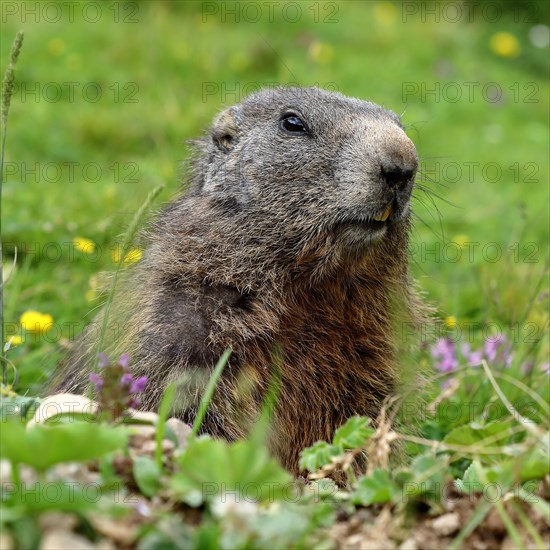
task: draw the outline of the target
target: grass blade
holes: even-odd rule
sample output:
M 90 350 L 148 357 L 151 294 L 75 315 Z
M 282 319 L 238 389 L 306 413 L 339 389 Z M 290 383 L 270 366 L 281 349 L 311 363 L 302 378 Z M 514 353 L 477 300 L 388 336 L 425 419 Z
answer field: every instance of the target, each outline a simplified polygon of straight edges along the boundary
M 156 433 L 156 442 L 155 457 L 158 468 L 162 470 L 162 460 L 163 456 L 162 449 L 162 441 L 164 437 L 165 425 L 173 403 L 177 387 L 177 383 L 172 383 L 165 390 L 160 404 L 158 414 L 159 418 Z
M 97 352 L 103 351 L 104 340 L 107 329 L 111 305 L 113 300 L 118 278 L 127 250 L 133 241 L 140 221 L 144 215 L 146 210 L 163 188 L 163 186 L 156 186 L 149 194 L 139 209 L 134 216 L 126 232 L 123 244 L 121 249 L 113 279 L 109 290 L 109 294 L 104 309 L 103 316 L 98 345 Z M 93 370 L 97 372 L 99 357 L 96 358 Z
M 4 160 L 5 146 L 7 135 L 7 127 L 11 98 L 15 89 L 14 87 L 15 75 L 14 71 L 22 45 L 24 36 L 23 31 L 18 31 L 11 48 L 10 59 L 2 84 L 3 93 L 1 106 L 2 134 L 0 152 L 0 349 L 0 360 L 2 364 L 2 384 L 7 385 L 7 371 L 6 352 L 4 349 L 5 330 L 4 323 L 4 296 L 3 265 L 2 261 L 3 257 L 2 242 L 2 192 L 4 168 Z
M 232 352 L 231 348 L 227 348 L 220 358 L 210 378 L 199 406 L 195 420 L 192 427 L 191 437 L 195 437 L 199 430 L 211 400 L 216 385 L 225 367 Z

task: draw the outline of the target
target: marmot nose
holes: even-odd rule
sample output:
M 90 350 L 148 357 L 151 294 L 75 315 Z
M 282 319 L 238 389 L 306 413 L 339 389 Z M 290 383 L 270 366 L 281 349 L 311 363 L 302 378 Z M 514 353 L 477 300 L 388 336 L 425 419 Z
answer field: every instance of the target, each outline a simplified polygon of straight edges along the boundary
M 383 161 L 380 165 L 380 172 L 383 179 L 390 188 L 401 188 L 407 185 L 411 181 L 415 174 L 416 167 L 406 162 L 401 162 L 391 159 L 392 160 Z

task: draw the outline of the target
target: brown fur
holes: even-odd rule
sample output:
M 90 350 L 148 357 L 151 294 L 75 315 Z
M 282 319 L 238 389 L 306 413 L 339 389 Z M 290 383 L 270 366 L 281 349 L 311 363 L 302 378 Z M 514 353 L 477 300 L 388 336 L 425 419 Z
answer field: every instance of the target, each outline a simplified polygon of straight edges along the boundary
M 299 451 L 319 440 L 330 440 L 335 430 L 352 415 L 377 416 L 383 399 L 395 390 L 398 371 L 396 359 L 403 323 L 414 322 L 422 309 L 410 289 L 407 253 L 410 212 L 408 204 L 417 163 L 415 148 L 402 130 L 397 116 L 373 104 L 316 89 L 280 89 L 257 94 L 219 116 L 209 135 L 195 144 L 197 149 L 189 179 L 190 190 L 167 207 L 148 233 L 149 247 L 140 265 L 128 270 L 128 280 L 114 302 L 108 353 L 131 352 L 134 372 L 150 377 L 144 408 L 156 408 L 167 384 L 187 372 L 189 379 L 180 397 L 177 414 L 191 423 L 208 375 L 227 346 L 233 350 L 203 424 L 202 431 L 231 440 L 244 437 L 256 421 L 279 354 L 280 364 L 280 389 L 268 442 L 272 451 L 291 472 L 298 473 Z M 66 363 L 55 386 L 55 390 L 82 390 L 96 351 L 90 332 L 79 349 Z M 282 112 L 292 107 L 308 120 L 311 136 L 286 135 L 277 125 Z M 414 176 L 395 191 L 385 180 L 380 171 L 393 163 L 408 168 Z M 383 234 L 375 234 L 362 225 L 381 213 L 393 197 L 395 214 L 386 222 Z

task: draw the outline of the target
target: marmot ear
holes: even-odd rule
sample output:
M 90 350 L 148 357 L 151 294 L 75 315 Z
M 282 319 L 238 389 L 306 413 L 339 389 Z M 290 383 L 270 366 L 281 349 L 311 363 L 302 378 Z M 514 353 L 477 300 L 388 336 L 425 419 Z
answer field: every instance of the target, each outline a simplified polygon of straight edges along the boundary
M 215 120 L 213 125 L 211 134 L 214 145 L 223 152 L 229 152 L 234 147 L 238 134 L 237 109 L 239 108 L 234 106 L 222 112 Z

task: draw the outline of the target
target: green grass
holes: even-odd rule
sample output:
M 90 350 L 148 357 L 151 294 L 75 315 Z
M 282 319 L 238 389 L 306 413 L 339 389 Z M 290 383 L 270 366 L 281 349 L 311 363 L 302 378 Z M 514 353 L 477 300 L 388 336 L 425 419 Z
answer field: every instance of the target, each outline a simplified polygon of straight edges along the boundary
M 149 191 L 160 181 L 167 186 L 159 200 L 167 202 L 179 187 L 180 162 L 186 158 L 185 140 L 197 136 L 223 106 L 239 100 L 242 91 L 273 82 L 333 86 L 346 94 L 367 98 L 402 113 L 421 156 L 423 171 L 434 181 L 427 186 L 445 199 L 432 203 L 420 192 L 414 207 L 419 220 L 413 233 L 413 269 L 422 287 L 444 315 L 455 315 L 459 321 L 515 323 L 505 304 L 521 302 L 548 258 L 548 134 L 547 113 L 548 83 L 544 78 L 544 52 L 529 44 L 527 24 L 514 23 L 513 14 L 504 15 L 499 24 L 476 20 L 474 24 L 422 22 L 418 16 L 403 23 L 400 10 L 377 2 L 338 4 L 337 23 L 316 23 L 312 2 L 303 4 L 303 16 L 297 23 L 286 23 L 280 10 L 254 24 L 214 15 L 202 22 L 201 3 L 162 3 L 139 2 L 138 23 L 114 23 L 107 7 L 99 23 L 84 23 L 81 16 L 70 26 L 28 19 L 25 25 L 16 16 L 7 19 L 2 38 L 2 52 L 7 52 L 15 31 L 22 26 L 26 33 L 24 56 L 16 73 L 21 92 L 13 97 L 6 161 L 8 178 L 4 191 L 3 239 L 7 250 L 17 246 L 21 253 L 16 282 L 7 287 L 8 322 L 16 323 L 23 310 L 34 309 L 50 313 L 68 336 L 67 323 L 77 323 L 80 330 L 96 305 L 85 300 L 90 275 L 115 268 L 109 251 Z M 497 56 L 489 47 L 490 38 L 498 31 L 511 31 L 521 43 L 522 54 L 513 60 Z M 443 247 L 440 254 L 428 253 L 459 234 L 478 244 L 471 261 L 452 262 L 457 250 Z M 39 373 L 47 375 L 53 364 L 26 360 L 27 350 L 17 350 L 23 384 L 31 384 Z M 91 238 L 103 251 L 96 262 L 79 257 L 69 245 L 76 235 Z M 433 89 L 436 85 L 452 94 L 458 85 L 464 99 L 451 104 L 443 94 L 421 97 L 420 88 Z M 494 82 L 504 94 L 501 102 L 494 104 L 484 100 L 483 87 Z M 83 91 L 90 81 L 101 85 L 102 95 L 97 102 L 85 101 Z M 481 253 L 490 242 L 504 254 L 500 260 L 490 264 Z M 485 178 L 482 169 L 492 162 L 503 172 L 496 181 L 491 171 Z M 513 271 L 519 287 L 498 278 Z M 519 258 L 507 257 L 515 243 L 519 243 Z M 530 252 L 536 263 L 526 265 L 521 258 Z M 20 268 L 26 255 L 32 263 L 26 272 Z M 490 301 L 486 285 L 498 287 Z M 47 101 L 60 91 L 64 94 L 58 101 Z M 534 90 L 533 103 L 523 102 Z M 455 182 L 456 165 L 463 175 Z M 217 91 L 203 98 L 205 88 Z M 330 15 L 327 6 L 320 19 Z M 493 301 L 506 303 L 499 309 Z M 519 162 L 519 172 L 510 167 Z
M 113 22 L 113 3 L 103 4 L 103 17 L 96 23 L 85 23 L 77 7 L 74 23 L 35 21 L 33 16 L 6 16 L 0 41 L 0 73 L 4 73 L 15 31 L 23 28 L 26 37 L 15 75 L 19 91 L 12 98 L 4 174 L 2 229 L 5 273 L 11 270 L 14 246 L 19 253 L 15 271 L 5 289 L 7 333 L 19 333 L 25 341 L 8 352 L 19 373 L 18 392 L 37 395 L 62 354 L 68 338 L 92 319 L 103 298 L 90 299 L 90 286 L 117 268 L 111 253 L 147 196 L 158 184 L 165 184 L 155 209 L 175 195 L 188 151 L 184 140 L 197 137 L 223 107 L 239 101 L 244 91 L 275 83 L 324 86 L 381 104 L 399 113 L 418 149 L 428 194 L 418 191 L 413 204 L 417 218 L 411 241 L 411 266 L 419 286 L 441 320 L 454 315 L 465 339 L 478 347 L 484 337 L 502 329 L 513 343 L 514 364 L 502 373 L 526 384 L 527 389 L 507 380 L 497 380 L 512 403 L 533 402 L 532 391 L 545 392 L 547 377 L 539 369 L 548 358 L 548 291 L 549 193 L 548 48 L 535 48 L 528 38 L 534 22 L 524 22 L 528 13 L 505 10 L 497 23 L 481 18 L 453 23 L 411 16 L 404 23 L 400 5 L 383 2 L 301 2 L 303 16 L 293 23 L 286 22 L 280 9 L 274 9 L 272 22 L 263 2 L 263 16 L 258 22 L 236 21 L 232 15 L 204 17 L 201 2 L 139 2 L 119 5 L 121 17 L 130 16 L 132 6 L 138 6 L 135 23 Z M 459 388 L 446 399 L 455 404 L 479 403 L 474 417 L 420 419 L 418 436 L 441 440 L 458 427 L 484 419 L 485 407 L 496 400 L 494 388 L 480 370 L 467 369 L 463 363 Z M 20 331 L 19 316 L 29 309 L 51 314 L 57 327 L 40 337 Z M 517 57 L 498 56 L 489 44 L 497 32 L 511 32 L 520 45 Z M 74 237 L 87 237 L 96 243 L 97 257 L 83 254 L 72 247 Z M 459 479 L 475 456 L 452 457 L 452 474 Z M 91 82 L 100 84 L 103 95 L 96 103 L 85 99 L 81 91 Z M 483 90 L 488 83 L 494 83 L 503 94 L 500 102 L 489 101 Z M 548 5 L 531 2 L 538 10 L 537 21 L 548 24 Z M 421 351 L 413 359 L 432 371 L 434 361 Z M 424 454 L 425 446 L 409 440 L 411 456 Z M 426 388 L 428 402 L 440 393 L 436 382 Z M 492 475 L 490 463 L 482 457 L 480 475 Z M 329 16 L 333 5 L 338 8 L 333 22 L 317 22 Z M 381 480 L 371 480 L 361 485 L 366 491 Z M 207 524 L 196 540 L 207 541 Z M 533 361 L 536 367 L 526 374 L 525 363 Z M 459 101 L 451 101 L 457 88 L 463 95 Z M 514 444 L 533 436 L 522 433 Z M 439 85 L 440 95 L 428 93 Z M 75 83 L 72 99 L 68 83 Z M 475 243 L 461 247 L 452 242 Z M 62 97 L 50 99 L 59 89 Z

